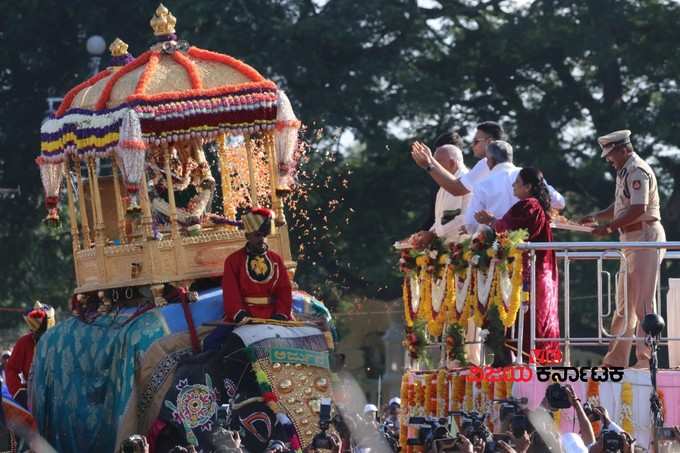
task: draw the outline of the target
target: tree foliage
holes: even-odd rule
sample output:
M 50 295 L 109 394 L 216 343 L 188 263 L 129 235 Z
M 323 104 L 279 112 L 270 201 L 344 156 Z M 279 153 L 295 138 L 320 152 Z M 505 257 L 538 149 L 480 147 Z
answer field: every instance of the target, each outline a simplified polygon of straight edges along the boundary
M 317 189 L 322 177 L 337 184 L 337 191 L 320 190 L 302 201 L 310 225 L 330 225 L 311 240 L 293 230 L 296 246 L 305 245 L 298 280 L 334 299 L 349 292 L 388 299 L 400 291 L 390 244 L 420 227 L 431 206 L 434 189 L 427 176 L 412 163 L 407 150 L 410 138 L 430 139 L 449 126 L 469 133 L 479 120 L 500 119 L 508 131 L 520 164 L 540 166 L 552 184 L 568 195 L 569 211 L 576 214 L 611 203 L 614 182 L 596 147 L 596 135 L 623 128 L 633 129 L 636 150 L 653 164 L 664 192 L 664 221 L 669 237 L 675 237 L 680 213 L 680 192 L 674 188 L 680 173 L 676 144 L 680 142 L 680 91 L 676 82 L 680 62 L 676 57 L 680 6 L 664 0 L 536 0 L 521 8 L 508 1 L 445 0 L 424 2 L 413 0 L 237 0 L 226 2 L 176 0 L 167 4 L 178 19 L 178 33 L 191 43 L 241 58 L 285 87 L 308 131 L 306 138 L 316 155 L 333 155 L 332 165 L 322 158 L 310 158 L 306 168 Z M 3 201 L 0 223 L 0 278 L 4 289 L 0 303 L 17 305 L 36 298 L 63 304 L 73 284 L 68 235 L 51 236 L 40 226 L 42 193 L 33 159 L 38 151 L 39 124 L 45 113 L 45 96 L 62 94 L 88 74 L 84 43 L 89 34 L 101 34 L 109 42 L 119 35 L 136 55 L 147 48 L 152 37 L 147 22 L 157 5 L 152 2 L 122 0 L 104 5 L 81 1 L 29 0 L 7 4 L 0 19 L 0 186 L 22 186 L 22 197 Z M 351 131 L 356 145 L 340 150 L 338 136 Z M 329 217 L 327 206 L 334 200 L 343 200 Z M 347 188 L 338 184 L 347 177 Z

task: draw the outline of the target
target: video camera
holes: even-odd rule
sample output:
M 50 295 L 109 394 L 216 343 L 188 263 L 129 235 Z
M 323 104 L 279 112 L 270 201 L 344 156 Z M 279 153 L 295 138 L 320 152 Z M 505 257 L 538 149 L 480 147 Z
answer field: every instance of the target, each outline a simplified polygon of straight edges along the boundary
M 480 414 L 476 412 L 468 412 L 461 411 L 457 412 L 450 412 L 449 415 L 457 416 L 461 417 L 460 433 L 463 435 L 474 444 L 477 438 L 484 440 L 486 446 L 484 451 L 487 453 L 494 452 L 496 449 L 495 443 L 493 435 L 485 424 L 486 414 Z
M 587 402 L 583 404 L 583 408 L 586 415 L 590 422 L 594 422 L 599 421 L 601 420 L 601 416 L 594 411 L 594 409 L 590 403 Z
M 499 411 L 499 417 L 503 427 L 507 426 L 516 438 L 523 436 L 524 432 L 531 432 L 535 431 L 522 407 L 528 405 L 528 398 L 522 398 L 518 399 L 510 397 L 512 398 L 493 401 L 501 404 Z
M 626 441 L 622 433 L 609 429 L 602 429 L 603 449 L 603 453 L 619 453 L 623 452 Z
M 546 397 L 552 409 L 566 409 L 571 407 L 571 403 L 567 393 L 565 387 L 557 383 L 553 383 L 547 387 L 546 392 Z
M 331 439 L 328 435 L 327 432 L 330 426 L 332 418 L 331 417 L 332 401 L 328 398 L 322 398 L 321 400 L 319 418 L 319 430 L 321 431 L 314 436 L 311 446 L 315 449 L 324 449 L 329 450 L 333 447 Z
M 424 417 L 410 417 L 408 422 L 409 426 L 409 437 L 407 440 L 407 445 L 413 445 L 424 446 L 425 451 L 431 450 L 435 441 L 449 437 L 448 421 L 446 418 Z

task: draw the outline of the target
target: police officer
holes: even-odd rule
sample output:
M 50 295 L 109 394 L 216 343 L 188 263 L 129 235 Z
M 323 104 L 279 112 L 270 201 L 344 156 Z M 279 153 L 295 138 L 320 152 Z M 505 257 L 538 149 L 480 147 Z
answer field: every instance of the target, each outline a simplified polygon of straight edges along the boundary
M 620 130 L 597 138 L 602 151 L 601 156 L 617 170 L 615 199 L 613 204 L 603 210 L 581 219 L 581 223 L 589 223 L 598 222 L 598 226 L 593 230 L 593 234 L 601 236 L 619 232 L 620 242 L 662 242 L 666 240 L 664 229 L 660 222 L 660 207 L 657 180 L 652 169 L 642 158 L 635 153 L 630 140 L 631 130 Z M 624 316 L 623 285 L 623 275 L 619 280 L 616 312 L 613 318 L 610 333 L 621 336 L 632 336 L 634 332 L 642 340 L 636 341 L 636 362 L 633 368 L 645 368 L 649 367 L 650 349 L 644 342 L 644 333 L 641 327 L 641 322 L 645 315 L 653 312 L 657 281 L 659 277 L 659 265 L 663 255 L 655 249 L 624 249 L 627 265 L 627 324 Z M 608 352 L 603 360 L 603 366 L 627 367 L 632 345 L 631 340 L 615 340 L 610 343 Z

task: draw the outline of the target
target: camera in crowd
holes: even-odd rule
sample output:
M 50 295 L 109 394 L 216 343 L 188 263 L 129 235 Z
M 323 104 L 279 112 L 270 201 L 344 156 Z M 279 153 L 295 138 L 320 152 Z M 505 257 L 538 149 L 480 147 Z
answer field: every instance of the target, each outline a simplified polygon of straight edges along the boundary
M 443 439 L 449 437 L 448 421 L 446 418 L 424 417 L 410 417 L 408 422 L 409 426 L 409 437 L 407 441 L 407 445 L 412 445 L 425 446 L 424 451 L 430 451 L 436 440 Z
M 601 419 L 600 415 L 594 411 L 594 409 L 590 403 L 587 402 L 583 404 L 583 408 L 586 415 L 590 422 L 594 422 L 602 420 Z
M 319 428 L 320 432 L 315 435 L 312 442 L 312 448 L 317 449 L 323 449 L 330 450 L 333 446 L 331 438 L 328 436 L 327 432 L 330 426 L 332 420 L 331 416 L 332 402 L 328 397 L 321 399 L 319 418 Z
M 552 409 L 567 409 L 571 407 L 571 403 L 565 387 L 558 383 L 553 383 L 547 387 L 546 392 L 546 397 Z
M 618 453 L 623 452 L 626 441 L 622 433 L 609 429 L 604 428 L 602 432 L 602 442 L 603 447 L 602 451 L 605 453 Z
M 216 453 L 229 451 L 230 446 L 234 441 L 230 430 L 231 416 L 231 408 L 229 404 L 223 404 L 217 408 L 216 420 L 217 418 L 217 425 L 212 435 L 211 440 L 212 444 L 216 446 Z
M 450 415 L 459 416 L 461 417 L 460 434 L 464 435 L 468 440 L 474 444 L 480 439 L 485 442 L 485 452 L 490 453 L 496 451 L 494 437 L 484 422 L 486 418 L 486 414 L 480 414 L 476 412 L 462 412 L 451 412 Z

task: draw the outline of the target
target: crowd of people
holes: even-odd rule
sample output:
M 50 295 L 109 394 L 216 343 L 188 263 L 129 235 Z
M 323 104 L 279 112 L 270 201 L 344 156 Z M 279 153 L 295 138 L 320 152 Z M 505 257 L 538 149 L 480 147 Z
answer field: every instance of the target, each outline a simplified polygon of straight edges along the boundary
M 471 146 L 473 156 L 478 160 L 471 169 L 466 166 L 463 157 L 464 142 L 456 132 L 447 132 L 434 141 L 434 151 L 418 140 L 411 145 L 411 154 L 414 162 L 428 173 L 439 186 L 435 202 L 434 223 L 429 230 L 415 233 L 408 240 L 414 248 L 426 248 L 436 236 L 447 242 L 458 242 L 464 234 L 476 234 L 487 228 L 499 232 L 524 228 L 528 233 L 528 242 L 551 242 L 553 238 L 551 222 L 566 205 L 565 198 L 546 181 L 542 172 L 536 168 L 522 168 L 515 165 L 513 148 L 500 124 L 487 120 L 478 124 Z M 660 216 L 658 187 L 653 169 L 634 151 L 629 130 L 619 130 L 598 138 L 602 156 L 616 171 L 616 189 L 614 201 L 608 208 L 579 219 L 576 223 L 591 226 L 593 235 L 604 236 L 619 232 L 621 241 L 641 241 L 664 242 L 665 235 Z M 644 342 L 641 321 L 645 315 L 653 312 L 659 264 L 664 255 L 652 249 L 632 249 L 624 251 L 626 258 L 617 289 L 619 296 L 624 295 L 623 282 L 627 281 L 627 298 L 617 297 L 617 307 L 611 325 L 611 334 L 628 337 L 637 334 L 635 368 L 649 367 L 650 351 Z M 558 308 L 558 276 L 554 250 L 538 250 L 536 254 L 536 338 L 560 338 Z M 628 338 L 610 342 L 609 352 L 603 359 L 603 366 L 627 367 L 632 344 Z M 478 330 L 470 320 L 466 340 L 470 343 L 478 342 Z M 478 351 L 469 347 L 468 357 L 472 363 L 479 363 Z M 523 345 L 528 353 L 530 331 L 525 328 Z M 555 347 L 551 342 L 541 342 L 536 348 Z M 525 325 L 529 325 L 528 311 L 525 315 Z

